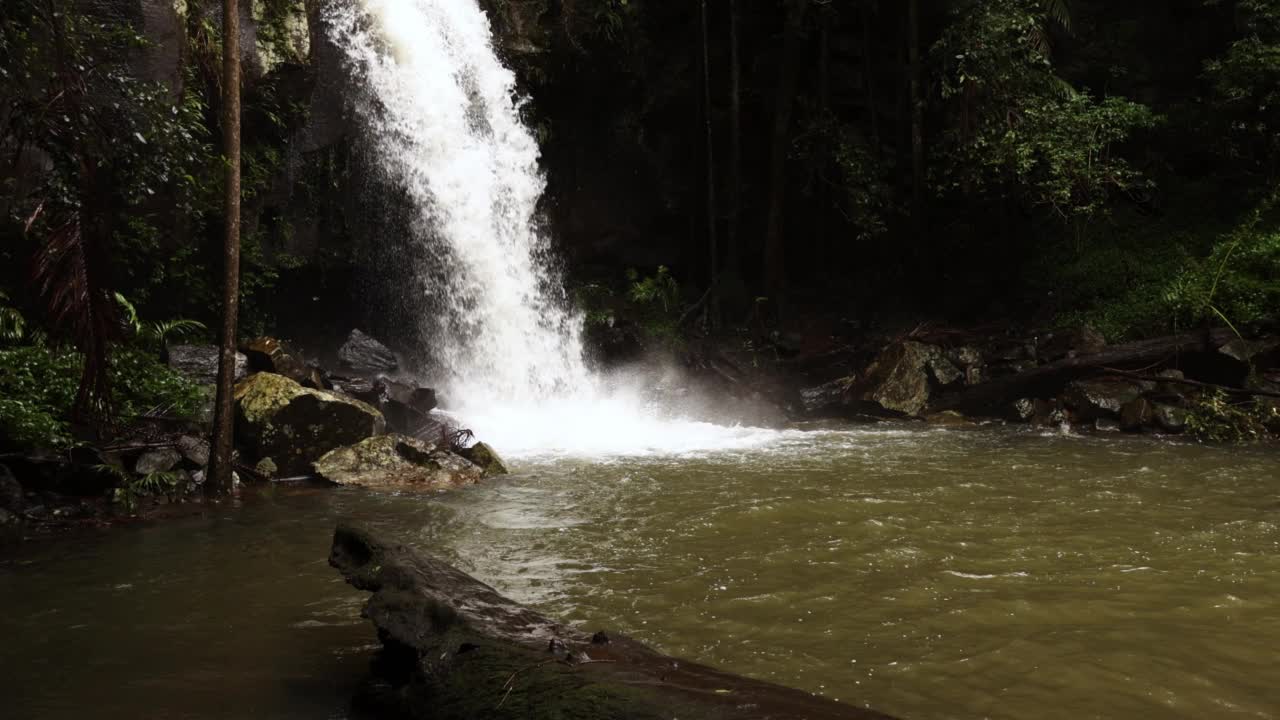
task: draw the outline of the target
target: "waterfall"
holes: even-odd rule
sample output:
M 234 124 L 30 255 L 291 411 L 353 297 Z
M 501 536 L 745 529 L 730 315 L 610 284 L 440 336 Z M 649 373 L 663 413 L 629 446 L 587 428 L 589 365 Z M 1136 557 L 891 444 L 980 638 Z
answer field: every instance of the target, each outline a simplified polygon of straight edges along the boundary
M 593 375 L 585 363 L 580 318 L 569 303 L 545 236 L 537 226 L 537 205 L 544 189 L 537 142 L 520 117 L 521 106 L 512 72 L 501 63 L 495 51 L 488 17 L 474 0 L 334 0 L 326 11 L 327 28 L 349 67 L 351 105 L 363 128 L 362 137 L 387 185 L 402 189 L 411 207 L 410 237 L 395 241 L 413 244 L 413 252 L 401 252 L 418 282 L 404 291 L 406 304 L 418 313 L 442 374 L 435 379 L 464 423 L 505 451 L 517 453 L 564 450 L 617 453 L 669 450 L 723 445 L 726 433 L 743 442 L 754 433 L 659 417 L 632 393 Z

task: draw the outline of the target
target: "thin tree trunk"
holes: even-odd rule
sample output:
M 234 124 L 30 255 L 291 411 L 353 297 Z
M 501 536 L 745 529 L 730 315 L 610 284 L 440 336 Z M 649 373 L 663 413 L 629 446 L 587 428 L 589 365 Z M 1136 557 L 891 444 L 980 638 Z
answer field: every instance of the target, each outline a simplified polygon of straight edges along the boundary
M 863 45 L 866 100 L 869 116 L 872 140 L 877 152 L 880 152 L 878 115 L 876 104 L 874 74 L 874 61 L 871 37 L 871 26 L 872 16 L 870 6 L 864 4 L 862 12 Z
M 919 0 L 908 0 L 908 32 L 909 94 L 911 126 L 912 177 L 913 220 L 917 228 L 923 219 L 923 205 L 925 174 L 922 81 L 922 68 L 919 45 Z
M 783 42 L 783 53 L 777 90 L 773 133 L 771 147 L 770 194 L 764 253 L 764 270 L 766 290 L 775 307 L 781 311 L 784 301 L 783 295 L 786 287 L 785 255 L 782 234 L 784 200 L 786 192 L 786 161 L 790 135 L 789 131 L 798 69 L 797 57 L 802 45 L 802 24 L 810 0 L 792 0 L 788 6 Z
M 726 256 L 726 265 L 729 271 L 736 274 L 740 272 L 741 260 L 738 236 L 741 207 L 741 101 L 740 91 L 741 75 L 739 52 L 738 17 L 738 0 L 729 0 L 729 51 L 730 55 L 729 92 L 729 140 L 730 148 L 728 188 L 730 199 L 730 209 L 727 227 Z
M 712 290 L 708 307 L 711 328 L 718 328 L 720 319 L 720 305 L 716 288 L 719 278 L 719 252 L 716 228 L 717 219 L 716 204 L 714 152 L 714 139 L 711 100 L 711 84 L 709 62 L 709 36 L 707 0 L 700 0 L 704 119 L 705 125 L 706 164 L 706 199 L 707 245 L 709 256 L 709 286 Z
M 207 483 L 208 492 L 218 494 L 229 493 L 233 487 L 233 414 L 232 400 L 235 370 L 239 296 L 241 161 L 241 126 L 239 21 L 238 0 L 223 0 L 223 113 L 224 151 L 226 155 L 224 270 L 223 318 L 211 454 Z
M 832 191 L 828 180 L 831 170 L 830 158 L 834 156 L 834 137 L 829 135 L 823 139 L 822 158 L 819 169 L 819 181 L 815 190 L 819 207 L 815 219 L 816 255 L 822 268 L 828 267 L 832 260 L 829 236 L 829 221 L 832 204 Z M 834 120 L 834 115 L 831 110 L 830 45 L 830 26 L 833 13 L 830 8 L 823 8 L 820 15 L 818 77 L 819 91 L 819 105 L 826 120 Z

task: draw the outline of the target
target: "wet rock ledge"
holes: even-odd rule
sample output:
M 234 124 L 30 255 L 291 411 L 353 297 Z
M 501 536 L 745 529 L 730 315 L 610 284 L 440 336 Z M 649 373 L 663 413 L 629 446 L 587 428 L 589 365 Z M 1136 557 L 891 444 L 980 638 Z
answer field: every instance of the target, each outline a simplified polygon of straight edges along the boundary
M 388 689 L 374 695 L 380 715 L 438 720 L 562 718 L 628 720 L 671 718 L 858 720 L 888 720 L 888 716 L 769 683 L 744 678 L 667 656 L 621 634 L 600 632 L 593 635 L 555 622 L 500 595 L 497 591 L 445 563 L 380 538 L 360 528 L 340 524 L 335 533 L 329 562 L 356 588 L 373 592 L 362 613 L 375 624 L 384 650 L 375 668 Z

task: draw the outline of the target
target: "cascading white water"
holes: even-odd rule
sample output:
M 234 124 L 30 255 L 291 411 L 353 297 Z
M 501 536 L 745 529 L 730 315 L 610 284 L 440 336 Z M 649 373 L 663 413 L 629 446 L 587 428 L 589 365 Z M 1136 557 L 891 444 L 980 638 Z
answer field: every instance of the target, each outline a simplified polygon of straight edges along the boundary
M 335 44 L 344 51 L 352 81 L 352 105 L 366 128 L 366 139 L 388 183 L 403 188 L 413 206 L 412 239 L 421 250 L 420 286 L 405 291 L 433 295 L 444 310 L 433 314 L 432 345 L 445 376 L 437 379 L 466 425 L 504 451 L 515 454 L 569 451 L 610 454 L 673 452 L 757 444 L 768 431 L 727 428 L 659 417 L 638 400 L 640 394 L 610 385 L 589 370 L 584 360 L 580 318 L 570 309 L 544 239 L 536 226 L 536 207 L 544 188 L 536 140 L 521 120 L 513 73 L 502 65 L 493 48 L 489 20 L 474 0 L 333 0 L 326 15 Z

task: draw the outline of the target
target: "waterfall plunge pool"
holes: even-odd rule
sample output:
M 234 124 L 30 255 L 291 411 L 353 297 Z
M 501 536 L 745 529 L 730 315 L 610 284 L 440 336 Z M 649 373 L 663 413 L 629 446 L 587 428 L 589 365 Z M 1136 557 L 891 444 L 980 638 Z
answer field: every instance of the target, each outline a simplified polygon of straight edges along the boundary
M 509 595 L 572 623 L 623 631 L 671 653 L 910 718 L 1179 718 L 1280 716 L 1280 615 L 1280 488 L 1275 451 L 1210 448 L 1155 439 L 1047 436 L 1021 429 L 939 430 L 889 425 L 860 430 L 788 433 L 761 447 L 674 456 L 513 458 L 515 476 L 444 496 L 397 496 L 345 489 L 280 492 L 194 518 L 29 546 L 0 563 L 0 653 L 7 717 L 35 719 L 94 717 L 235 718 L 343 718 L 376 644 L 372 628 L 358 616 L 365 595 L 347 587 L 325 561 L 336 520 L 353 519 L 446 558 Z

